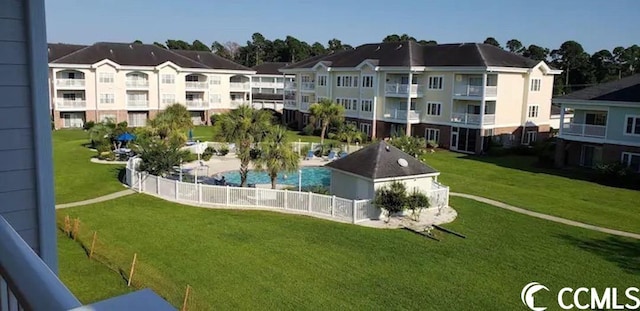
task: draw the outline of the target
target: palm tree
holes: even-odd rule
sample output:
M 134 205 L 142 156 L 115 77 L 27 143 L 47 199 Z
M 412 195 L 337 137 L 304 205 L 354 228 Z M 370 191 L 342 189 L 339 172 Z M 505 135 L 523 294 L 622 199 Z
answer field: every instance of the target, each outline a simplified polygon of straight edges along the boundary
M 321 122 L 321 140 L 320 144 L 323 145 L 324 144 L 324 140 L 328 126 L 333 122 L 342 122 L 344 119 L 344 107 L 335 103 L 328 99 L 322 99 L 320 102 L 312 104 L 309 109 L 311 114 L 310 121 L 315 124 L 317 121 Z
M 220 128 L 216 131 L 228 142 L 235 143 L 235 150 L 237 157 L 241 160 L 240 168 L 241 186 L 245 188 L 249 165 L 252 159 L 252 153 L 251 151 L 255 144 L 263 140 L 267 134 L 269 129 L 272 125 L 271 122 L 272 118 L 270 113 L 263 110 L 256 110 L 247 105 L 242 105 L 236 109 L 222 115 L 220 119 L 216 124 Z
M 279 172 L 291 172 L 298 169 L 299 161 L 298 153 L 294 152 L 288 140 L 286 129 L 280 126 L 274 126 L 269 132 L 265 139 L 261 144 L 261 152 L 259 157 L 254 161 L 257 169 L 266 171 L 270 178 L 272 189 L 276 189 L 276 179 Z
M 350 124 L 343 124 L 339 129 L 338 133 L 336 134 L 336 138 L 347 142 L 347 149 L 352 141 L 357 141 L 362 142 L 366 138 L 365 134 L 361 131 L 353 124 L 349 123 Z
M 95 148 L 100 145 L 110 145 L 114 137 L 115 129 L 116 129 L 116 125 L 112 120 L 108 119 L 104 121 L 96 124 L 89 130 L 89 137 L 91 141 L 92 146 Z
M 149 124 L 157 133 L 162 139 L 166 139 L 172 136 L 184 142 L 187 138 L 187 132 L 193 125 L 190 113 L 184 105 L 178 104 L 174 104 L 167 107 L 157 115 L 154 119 L 150 120 Z

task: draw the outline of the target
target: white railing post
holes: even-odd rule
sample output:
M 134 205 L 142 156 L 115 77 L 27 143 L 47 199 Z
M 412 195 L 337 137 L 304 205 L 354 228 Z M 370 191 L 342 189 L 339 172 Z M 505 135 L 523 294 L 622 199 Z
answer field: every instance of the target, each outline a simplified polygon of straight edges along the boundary
M 258 201 L 259 201 L 258 198 L 258 188 L 256 188 L 258 187 L 254 188 L 254 194 L 255 202 L 255 206 L 259 206 Z
M 355 224 L 357 219 L 357 214 L 356 212 L 357 208 L 356 204 L 356 200 L 352 200 L 352 223 Z
M 307 208 L 308 212 L 311 212 L 312 200 L 312 192 L 309 191 L 308 194 L 308 204 Z
M 141 194 L 143 192 L 142 185 L 142 174 L 140 171 L 138 174 L 138 190 Z
M 288 206 L 287 203 L 287 198 L 288 190 L 286 189 L 284 189 L 284 200 L 283 198 L 284 202 L 284 209 L 288 209 L 287 206 Z
M 202 184 L 197 184 L 196 187 L 197 185 L 198 195 L 198 201 L 201 205 L 202 201 Z
M 179 183 L 178 181 L 174 181 L 175 189 L 175 199 L 178 200 L 179 196 Z
M 334 195 L 332 196 L 331 205 L 331 216 L 334 217 L 335 217 L 335 210 L 336 196 Z
M 230 187 L 228 184 L 226 187 L 225 201 L 225 205 L 228 206 L 230 205 Z

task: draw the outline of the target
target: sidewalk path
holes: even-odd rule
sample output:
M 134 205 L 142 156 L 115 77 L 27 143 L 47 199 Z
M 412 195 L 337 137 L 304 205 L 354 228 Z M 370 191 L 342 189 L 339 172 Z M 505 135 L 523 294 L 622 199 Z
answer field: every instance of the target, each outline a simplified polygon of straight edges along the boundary
M 115 199 L 121 197 L 132 194 L 137 192 L 130 189 L 126 189 L 121 191 L 109 194 L 104 196 L 98 197 L 92 199 L 81 201 L 56 205 L 55 208 L 58 209 L 85 205 L 97 203 Z
M 570 220 L 558 217 L 532 211 L 506 204 L 498 201 L 478 196 L 460 193 L 451 192 L 450 195 L 452 196 L 465 198 L 488 204 L 497 207 L 534 217 L 568 225 L 582 228 L 605 233 L 620 236 L 632 238 L 636 239 L 640 239 L 640 234 L 633 233 L 596 226 Z

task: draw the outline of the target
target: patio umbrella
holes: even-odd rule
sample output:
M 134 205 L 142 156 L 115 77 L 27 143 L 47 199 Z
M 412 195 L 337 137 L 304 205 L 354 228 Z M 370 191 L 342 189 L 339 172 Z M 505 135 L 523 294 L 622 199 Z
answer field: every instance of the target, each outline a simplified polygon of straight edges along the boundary
M 193 141 L 193 132 L 191 128 L 188 133 L 188 141 Z
M 136 138 L 135 135 L 132 134 L 128 132 L 125 132 L 117 137 L 116 140 L 121 141 L 126 141 L 126 142 L 134 140 Z

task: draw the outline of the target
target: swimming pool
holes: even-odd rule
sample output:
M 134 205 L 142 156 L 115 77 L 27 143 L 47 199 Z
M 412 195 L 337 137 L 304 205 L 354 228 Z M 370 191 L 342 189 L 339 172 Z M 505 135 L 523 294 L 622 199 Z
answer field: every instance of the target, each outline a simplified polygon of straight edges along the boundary
M 322 167 L 301 167 L 302 177 L 301 183 L 303 188 L 306 188 L 316 186 L 329 186 L 330 182 L 330 170 Z M 248 172 L 247 183 L 250 184 L 269 184 L 272 182 L 266 172 L 261 172 L 252 170 Z M 293 186 L 298 186 L 298 171 L 286 173 L 279 173 L 276 182 L 278 184 L 283 184 Z M 240 184 L 240 176 L 239 171 L 230 171 L 222 174 L 228 183 L 236 184 Z

